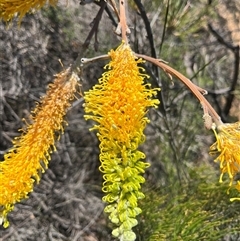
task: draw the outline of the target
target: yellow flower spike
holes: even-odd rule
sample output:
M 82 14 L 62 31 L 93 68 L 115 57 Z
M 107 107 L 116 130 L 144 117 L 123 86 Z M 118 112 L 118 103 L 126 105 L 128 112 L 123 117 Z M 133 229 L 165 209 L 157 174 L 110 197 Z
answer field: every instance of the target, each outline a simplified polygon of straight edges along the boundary
M 225 173 L 227 173 L 229 177 L 230 181 L 229 186 L 231 187 L 233 184 L 236 174 L 240 172 L 240 144 L 239 146 L 240 140 L 240 122 L 235 122 L 237 123 L 229 124 L 222 124 L 218 126 L 216 131 L 214 127 L 213 130 L 216 137 L 216 141 L 210 148 L 210 154 L 213 155 L 218 154 L 218 156 L 215 160 L 215 162 L 220 162 L 220 167 L 221 171 L 220 182 L 222 182 L 222 178 Z M 238 185 L 234 185 L 237 190 L 240 190 L 239 185 L 240 187 L 240 183 L 238 181 Z
M 144 153 L 137 150 L 138 146 L 145 141 L 145 137 L 143 133 L 146 125 L 149 121 L 146 116 L 147 108 L 151 106 L 155 107 L 159 104 L 158 100 L 151 98 L 156 95 L 158 89 L 150 89 L 150 85 L 145 83 L 144 80 L 149 77 L 143 73 L 144 69 L 137 66 L 144 61 L 136 58 L 129 45 L 122 43 L 116 51 L 112 50 L 108 53 L 111 59 L 110 63 L 105 66 L 106 71 L 99 80 L 99 84 L 95 85 L 92 90 L 85 93 L 85 118 L 94 120 L 98 124 L 89 130 L 98 130 L 97 135 L 100 141 L 100 160 L 101 162 L 100 171 L 104 173 L 103 191 L 105 195 L 102 200 L 108 203 L 104 211 L 109 214 L 109 218 L 116 227 L 111 234 L 123 241 L 134 241 L 136 236 L 132 229 L 137 223 L 136 216 L 141 213 L 141 209 L 137 207 L 138 200 L 144 198 L 144 194 L 140 191 L 141 185 L 145 180 L 142 176 L 149 164 L 142 161 L 145 157 Z
M 2 18 L 5 22 L 12 20 L 15 14 L 18 14 L 19 16 L 19 23 L 26 14 L 27 13 L 33 10 L 42 8 L 46 3 L 48 3 L 52 5 L 54 5 L 59 1 L 57 0 L 1 0 L 0 3 L 0 19 Z
M 72 100 L 76 91 L 78 79 L 76 74 L 70 72 L 70 68 L 58 74 L 57 74 L 53 84 L 50 84 L 47 94 L 42 98 L 40 103 L 33 112 L 32 121 L 33 119 L 33 124 L 29 125 L 22 135 L 14 140 L 14 146 L 9 152 L 5 154 L 3 162 L 0 162 L 0 221 L 2 220 L 4 227 L 8 227 L 7 215 L 13 208 L 15 203 L 18 202 L 27 197 L 28 193 L 32 191 L 34 183 L 40 181 L 40 173 L 47 169 L 48 163 L 50 159 L 50 154 L 55 148 L 54 143 L 56 138 L 58 139 L 63 132 L 63 126 L 64 122 L 63 118 L 66 113 L 67 108 L 70 106 L 70 100 Z

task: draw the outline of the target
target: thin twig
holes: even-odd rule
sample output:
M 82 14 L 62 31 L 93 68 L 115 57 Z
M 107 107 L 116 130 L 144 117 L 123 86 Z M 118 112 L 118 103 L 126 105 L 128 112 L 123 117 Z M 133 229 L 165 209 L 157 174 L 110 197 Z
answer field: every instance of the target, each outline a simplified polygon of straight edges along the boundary
M 119 23 L 120 21 L 120 15 L 116 5 L 115 0 L 109 0 L 108 2 L 112 7 L 114 11 L 117 16 Z
M 224 40 L 223 37 L 221 37 L 219 33 L 214 29 L 210 23 L 209 22 L 208 27 L 211 33 L 215 36 L 219 43 L 220 43 L 226 47 L 227 48 L 233 51 L 234 51 L 235 47 L 231 44 Z
M 120 23 L 122 36 L 122 40 L 127 44 L 128 43 L 127 34 L 128 29 L 126 19 L 126 7 L 125 0 L 119 0 L 120 12 Z
M 97 36 L 96 36 L 98 31 L 99 23 L 102 17 L 102 15 L 107 4 L 105 1 L 101 2 L 101 6 L 94 20 L 94 22 L 93 26 L 86 39 L 84 43 L 79 50 L 77 59 L 76 59 L 74 63 L 71 67 L 72 70 L 78 72 L 79 68 L 79 67 L 81 64 L 81 60 L 84 53 L 87 49 L 94 34 L 95 32 L 95 41 L 97 40 Z
M 84 48 L 87 48 L 89 45 L 92 38 L 95 32 L 95 35 L 97 35 L 99 24 L 100 21 L 102 17 L 102 15 L 107 4 L 105 1 L 101 1 L 100 4 L 100 8 L 94 20 L 94 23 L 92 28 L 83 45 Z
M 140 0 L 134 0 L 134 1 L 137 6 L 141 16 L 144 22 L 146 30 L 149 43 L 151 51 L 151 55 L 153 58 L 157 58 L 153 36 L 151 25 L 147 15 L 144 7 Z M 163 113 L 165 117 L 166 115 L 166 111 L 164 97 L 162 92 L 158 92 L 158 96 L 161 103 L 161 105 L 159 106 L 161 113 Z M 154 76 L 158 85 L 162 88 L 162 84 L 160 80 L 159 79 L 158 67 L 156 66 L 153 67 Z
M 147 37 L 149 41 L 151 52 L 151 56 L 155 58 L 157 58 L 155 48 L 153 37 L 153 35 L 149 19 L 148 18 L 144 7 L 140 0 L 134 0 L 134 1 L 137 6 L 141 16 L 144 22 L 147 34 Z
M 162 48 L 166 32 L 167 21 L 168 17 L 169 11 L 170 0 L 167 1 L 167 5 L 166 12 L 164 22 L 163 31 L 161 40 L 160 49 L 160 54 L 162 49 Z
M 222 124 L 221 118 L 219 116 L 210 104 L 205 98 L 201 92 L 200 93 L 201 88 L 199 88 L 194 84 L 187 78 L 179 72 L 166 64 L 165 63 L 151 57 L 139 54 L 135 54 L 137 57 L 142 58 L 156 65 L 161 68 L 167 73 L 176 77 L 186 85 L 196 97 L 200 102 L 203 107 L 203 109 L 208 111 L 210 113 L 203 113 L 206 114 L 210 114 L 214 121 L 217 126 Z

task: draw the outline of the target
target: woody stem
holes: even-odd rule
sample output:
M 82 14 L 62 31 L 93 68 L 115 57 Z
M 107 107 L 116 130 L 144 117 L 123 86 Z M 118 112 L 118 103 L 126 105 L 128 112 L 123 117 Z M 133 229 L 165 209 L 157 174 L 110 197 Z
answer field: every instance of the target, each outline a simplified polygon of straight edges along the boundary
M 126 43 L 128 42 L 127 37 L 127 30 L 126 15 L 126 10 L 125 12 L 126 7 L 125 0 L 119 0 L 120 12 L 120 23 L 121 27 L 122 39 Z

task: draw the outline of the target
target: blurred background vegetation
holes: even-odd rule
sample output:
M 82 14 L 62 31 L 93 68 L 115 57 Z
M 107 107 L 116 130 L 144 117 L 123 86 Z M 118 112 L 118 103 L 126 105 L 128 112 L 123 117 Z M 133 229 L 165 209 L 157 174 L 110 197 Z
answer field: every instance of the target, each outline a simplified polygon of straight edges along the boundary
M 161 87 L 161 104 L 157 110 L 150 110 L 148 114 L 151 122 L 146 129 L 146 142 L 140 147 L 146 154 L 146 159 L 151 165 L 146 174 L 147 181 L 143 188 L 146 198 L 139 204 L 144 211 L 139 217 L 139 224 L 135 229 L 139 241 L 152 240 L 240 240 L 239 214 L 240 206 L 238 202 L 230 203 L 229 198 L 238 194 L 231 192 L 227 194 L 228 184 L 218 185 L 219 167 L 208 154 L 209 147 L 215 140 L 211 131 L 206 130 L 203 123 L 201 106 L 188 89 L 175 79 L 171 80 L 165 73 L 147 62 L 145 66 L 152 85 Z M 207 99 L 212 103 L 224 122 L 234 122 L 240 120 L 239 52 L 240 38 L 240 2 L 236 0 L 172 0 L 133 1 L 129 2 L 128 20 L 131 30 L 130 43 L 134 51 L 165 60 L 173 67 L 183 73 L 195 83 L 208 91 Z M 102 176 L 98 169 L 98 141 L 94 133 L 89 132 L 90 123 L 86 123 L 83 117 L 83 100 L 80 95 L 73 103 L 66 117 L 68 124 L 65 129 L 65 133 L 57 144 L 57 152 L 53 153 L 49 168 L 43 176 L 40 184 L 36 186 L 29 199 L 18 204 L 9 216 L 11 226 L 7 229 L 0 228 L 0 241 L 45 241 L 49 240 L 76 241 L 112 241 L 110 225 L 103 211 L 104 205 L 101 200 L 102 194 L 101 190 Z M 94 23 L 94 18 L 99 10 L 99 3 L 81 4 L 76 0 L 61 0 L 56 7 L 47 7 L 25 17 L 19 27 L 15 19 L 10 27 L 2 22 L 0 26 L 0 161 L 12 144 L 12 139 L 19 135 L 18 129 L 24 126 L 23 118 L 28 119 L 31 110 L 45 93 L 48 84 L 52 82 L 54 75 L 74 62 Z M 114 34 L 114 25 L 118 19 L 111 20 L 108 14 L 104 12 L 98 31 L 98 43 L 93 39 L 83 57 L 90 57 L 106 54 L 109 50 L 118 46 L 120 41 L 119 37 Z M 85 67 L 82 76 L 82 92 L 92 87 L 101 75 L 102 68 L 107 62 L 99 61 Z

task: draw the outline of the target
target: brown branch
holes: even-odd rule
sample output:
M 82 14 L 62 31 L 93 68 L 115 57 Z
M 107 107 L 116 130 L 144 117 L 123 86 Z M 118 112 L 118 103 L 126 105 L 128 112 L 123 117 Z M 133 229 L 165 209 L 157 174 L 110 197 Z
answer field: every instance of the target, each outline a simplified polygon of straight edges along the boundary
M 122 36 L 122 40 L 126 43 L 128 43 L 127 34 L 128 29 L 126 19 L 126 7 L 125 0 L 119 0 L 120 12 L 120 23 Z
M 219 116 L 210 104 L 205 98 L 201 92 L 204 90 L 198 87 L 194 84 L 187 78 L 179 72 L 166 64 L 157 59 L 155 59 L 151 57 L 139 54 L 135 54 L 137 57 L 142 58 L 156 65 L 161 68 L 168 74 L 171 76 L 172 75 L 176 77 L 183 83 L 187 86 L 196 97 L 199 101 L 203 107 L 204 113 L 204 115 L 210 115 L 217 126 L 222 124 L 221 118 Z
M 116 5 L 115 0 L 109 0 L 108 3 L 109 4 L 110 4 L 114 11 L 117 16 L 119 23 L 120 21 L 120 15 Z
M 112 21 L 112 25 L 113 23 L 114 27 L 118 27 L 116 26 L 118 25 L 113 16 L 112 13 L 109 8 L 108 5 L 106 5 L 105 10 L 109 18 Z M 118 21 L 120 20 L 119 15 L 119 14 L 114 3 L 112 3 L 114 2 L 110 0 L 109 4 L 108 2 L 107 2 L 111 8 L 112 8 L 116 15 L 118 19 Z M 98 2 L 94 1 L 95 4 L 101 7 L 101 1 Z

